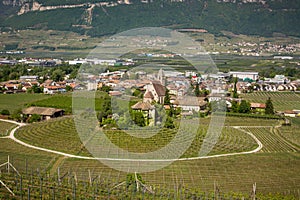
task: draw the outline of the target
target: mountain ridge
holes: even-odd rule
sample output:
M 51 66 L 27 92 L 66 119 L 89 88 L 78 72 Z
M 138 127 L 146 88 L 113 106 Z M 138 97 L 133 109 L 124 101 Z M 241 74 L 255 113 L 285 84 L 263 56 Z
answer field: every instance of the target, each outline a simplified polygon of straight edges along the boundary
M 222 30 L 230 31 L 239 34 L 250 34 L 255 35 L 270 36 L 274 33 L 280 33 L 300 37 L 300 24 L 298 19 L 300 18 L 300 7 L 297 0 L 205 0 L 134 0 L 102 1 L 92 0 L 88 1 L 80 0 L 3 0 L 0 5 L 1 21 L 0 26 L 1 30 L 36 29 L 47 29 L 71 31 L 92 36 L 99 36 L 115 34 L 115 33 L 133 28 L 148 26 L 160 26 L 176 28 L 203 28 L 214 34 L 221 34 Z

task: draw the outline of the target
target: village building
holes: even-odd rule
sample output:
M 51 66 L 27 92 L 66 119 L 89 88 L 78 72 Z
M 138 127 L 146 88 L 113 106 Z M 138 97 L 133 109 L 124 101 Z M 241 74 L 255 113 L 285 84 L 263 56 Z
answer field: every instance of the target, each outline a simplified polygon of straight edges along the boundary
M 131 105 L 132 110 L 139 111 L 143 113 L 143 115 L 147 120 L 147 125 L 151 126 L 155 125 L 155 117 L 156 115 L 155 106 L 148 102 L 139 102 L 132 106 Z
M 228 73 L 233 76 L 235 78 L 242 79 L 240 80 L 250 79 L 256 81 L 254 80 L 258 80 L 259 77 L 258 72 L 244 72 L 232 71 Z
M 181 97 L 176 100 L 175 99 L 174 105 L 175 107 L 179 107 L 183 110 L 181 111 L 194 111 L 198 112 L 202 110 L 205 110 L 208 104 L 204 97 L 184 96 L 186 97 L 183 98 Z
M 38 80 L 38 76 L 20 76 L 19 80 L 20 79 L 22 81 L 37 81 Z
M 118 91 L 109 91 L 109 96 L 113 96 L 118 97 L 122 96 L 122 92 Z
M 297 116 L 297 112 L 293 110 L 285 110 L 287 111 L 283 111 L 282 114 L 286 117 L 296 117 Z
M 161 84 L 161 85 L 165 86 L 166 84 L 166 77 L 163 69 L 161 68 L 158 73 L 157 75 L 157 79 Z
M 64 112 L 64 110 L 62 109 L 51 108 L 45 107 L 29 107 L 22 110 L 22 113 L 29 116 L 30 117 L 34 114 L 40 115 L 42 120 L 49 120 L 49 119 L 58 117 L 63 116 Z
M 164 102 L 166 90 L 164 86 L 157 82 L 152 82 L 144 87 L 146 87 L 146 90 L 144 96 L 143 101 L 146 102 L 152 103 L 154 101 L 160 104 L 163 104 Z
M 250 107 L 253 112 L 261 112 L 261 113 L 265 111 L 266 105 L 265 103 L 250 103 Z

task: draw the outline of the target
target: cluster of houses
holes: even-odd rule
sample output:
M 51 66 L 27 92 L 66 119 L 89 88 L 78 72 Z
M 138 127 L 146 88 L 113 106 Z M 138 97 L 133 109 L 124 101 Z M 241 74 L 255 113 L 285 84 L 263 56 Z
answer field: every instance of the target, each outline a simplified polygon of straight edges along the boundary
M 49 94 L 63 93 L 67 91 L 66 87 L 67 89 L 68 85 L 72 90 L 80 88 L 80 85 L 75 83 L 75 81 L 68 80 L 64 81 L 60 81 L 58 82 L 51 80 L 47 80 L 42 83 L 39 82 L 39 80 L 38 76 L 21 76 L 19 80 L 11 80 L 4 82 L 0 83 L 0 93 L 8 94 L 21 93 L 25 93 L 30 91 L 34 92 L 32 90 L 34 86 L 40 88 L 40 93 Z
M 153 102 L 163 105 L 167 90 L 170 97 L 170 103 L 176 108 L 181 108 L 183 115 L 191 115 L 195 112 L 207 112 L 208 102 L 215 101 L 222 99 L 226 100 L 227 107 L 231 108 L 231 103 L 234 99 L 230 98 L 230 94 L 233 90 L 234 84 L 229 82 L 230 79 L 237 78 L 238 80 L 236 87 L 238 93 L 258 91 L 299 91 L 300 81 L 291 81 L 286 77 L 282 75 L 277 75 L 272 79 L 259 80 L 258 72 L 234 72 L 211 74 L 204 74 L 200 75 L 195 72 L 189 71 L 183 72 L 171 71 L 160 69 L 156 72 L 148 73 L 144 71 L 137 71 L 133 72 L 125 70 L 114 71 L 112 72 L 108 71 L 95 75 L 86 73 L 82 75 L 86 81 L 80 84 L 73 80 L 66 79 L 58 82 L 51 80 L 46 80 L 40 84 L 39 76 L 21 76 L 19 80 L 13 80 L 0 83 L 0 92 L 8 94 L 22 92 L 28 92 L 34 85 L 40 88 L 44 94 L 50 94 L 63 93 L 69 90 L 95 90 L 100 89 L 105 86 L 109 86 L 112 90 L 108 92 L 110 96 L 132 95 L 135 90 L 139 90 L 142 95 L 142 100 L 136 104 L 132 106 L 132 110 L 138 110 L 143 112 L 150 118 L 154 118 L 155 112 Z M 251 102 L 251 110 L 259 112 L 264 110 L 266 105 L 261 103 Z M 198 85 L 200 91 L 206 91 L 197 97 L 194 96 L 195 85 Z M 166 110 L 171 106 L 165 105 Z M 236 102 L 241 99 L 235 99 Z
M 236 77 L 239 81 L 237 83 L 237 93 L 260 91 L 291 91 L 295 92 L 299 90 L 300 82 L 298 81 L 291 81 L 283 75 L 277 75 L 272 79 L 268 79 L 264 82 L 259 80 L 258 72 L 238 72 L 220 73 L 200 76 L 200 75 L 194 72 L 184 72 L 186 73 L 163 70 L 161 69 L 156 73 L 148 74 L 145 72 L 139 71 L 134 73 L 139 75 L 139 78 L 135 79 L 121 79 L 127 72 L 122 71 L 114 72 L 107 72 L 99 75 L 99 83 L 94 85 L 95 89 L 103 84 L 111 86 L 114 90 L 109 92 L 111 96 L 120 96 L 124 94 L 127 89 L 138 88 L 143 94 L 143 100 L 132 106 L 132 109 L 142 111 L 151 118 L 153 118 L 153 101 L 163 104 L 167 89 L 170 96 L 170 102 L 175 108 L 180 107 L 183 115 L 192 115 L 193 112 L 206 112 L 207 110 L 208 102 L 217 101 L 224 98 L 229 109 L 232 101 L 241 101 L 241 99 L 234 99 L 230 97 L 230 92 L 233 91 L 234 84 L 228 83 L 228 79 Z M 252 112 L 263 112 L 266 107 L 264 103 L 251 102 L 250 105 Z M 204 93 L 197 97 L 190 93 L 191 87 L 194 91 L 195 84 L 199 84 L 199 89 L 202 91 L 209 91 Z M 94 80 L 98 79 L 95 77 L 90 77 Z M 167 110 L 169 105 L 164 105 Z

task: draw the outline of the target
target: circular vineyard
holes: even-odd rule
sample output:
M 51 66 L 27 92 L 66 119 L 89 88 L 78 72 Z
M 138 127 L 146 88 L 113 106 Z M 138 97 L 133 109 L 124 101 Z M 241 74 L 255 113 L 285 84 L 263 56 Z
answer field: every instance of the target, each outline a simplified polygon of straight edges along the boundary
M 32 145 L 75 155 L 90 156 L 89 152 L 84 147 L 84 145 L 78 136 L 72 117 L 64 117 L 62 118 L 36 123 L 22 127 L 16 132 L 16 138 L 27 143 Z M 178 130 L 174 129 L 167 129 L 163 128 L 153 135 L 153 130 L 149 129 L 149 134 L 154 136 L 147 138 L 140 138 L 134 137 L 121 130 L 106 130 L 105 133 L 114 146 L 116 145 L 125 150 L 132 152 L 141 153 L 154 151 L 163 147 L 169 143 L 175 136 Z M 254 139 L 249 135 L 231 127 L 224 127 L 221 136 L 212 150 L 209 155 L 236 153 L 254 150 L 258 145 Z M 208 128 L 208 124 L 202 123 L 198 130 L 196 135 L 192 143 L 185 153 L 180 158 L 185 158 L 198 157 L 199 152 L 203 143 Z M 97 135 L 92 135 L 89 140 L 97 140 Z M 195 124 L 191 123 L 189 125 L 189 129 L 193 129 Z M 137 132 L 134 135 L 138 134 L 139 130 L 129 130 Z M 187 129 L 180 131 L 189 131 Z M 182 138 L 183 142 L 186 138 Z M 106 155 L 110 155 L 108 151 Z M 122 155 L 117 155 L 115 156 L 119 157 Z M 142 131 L 147 132 L 147 129 Z

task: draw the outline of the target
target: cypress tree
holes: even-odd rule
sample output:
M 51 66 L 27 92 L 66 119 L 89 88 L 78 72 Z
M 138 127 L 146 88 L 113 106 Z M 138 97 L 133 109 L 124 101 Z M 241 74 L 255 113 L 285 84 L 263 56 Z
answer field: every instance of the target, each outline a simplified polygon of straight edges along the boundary
M 199 84 L 197 82 L 195 89 L 195 96 L 199 97 L 200 95 Z
M 273 115 L 275 113 L 274 110 L 273 104 L 271 98 L 269 97 L 266 102 L 265 114 L 269 115 Z
M 234 85 L 233 98 L 238 98 L 237 89 L 237 80 L 238 82 L 237 76 L 234 80 Z

